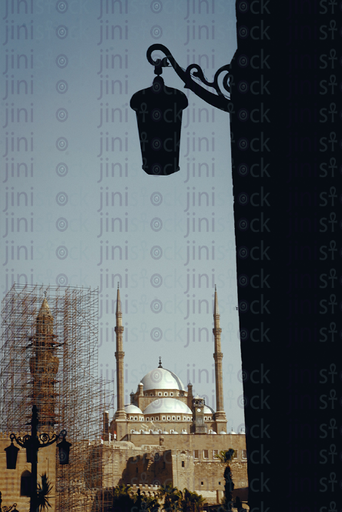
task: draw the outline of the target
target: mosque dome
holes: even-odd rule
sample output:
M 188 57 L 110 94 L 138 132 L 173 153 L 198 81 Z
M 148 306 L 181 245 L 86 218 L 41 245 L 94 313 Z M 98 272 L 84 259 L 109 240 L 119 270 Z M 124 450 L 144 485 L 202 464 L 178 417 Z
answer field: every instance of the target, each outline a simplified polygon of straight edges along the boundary
M 185 391 L 184 385 L 178 377 L 172 372 L 159 366 L 159 367 L 151 371 L 145 375 L 141 381 L 144 391 L 150 390 L 161 389 L 168 389 Z
M 143 414 L 141 410 L 141 409 L 136 406 L 132 404 L 127 404 L 129 405 L 125 405 L 124 409 L 127 414 Z
M 215 411 L 210 407 L 206 405 L 204 405 L 204 413 L 207 414 L 215 414 Z
M 144 411 L 144 415 L 149 414 L 192 414 L 191 410 L 185 403 L 173 398 L 160 398 L 162 399 L 157 399 L 152 402 L 148 405 Z

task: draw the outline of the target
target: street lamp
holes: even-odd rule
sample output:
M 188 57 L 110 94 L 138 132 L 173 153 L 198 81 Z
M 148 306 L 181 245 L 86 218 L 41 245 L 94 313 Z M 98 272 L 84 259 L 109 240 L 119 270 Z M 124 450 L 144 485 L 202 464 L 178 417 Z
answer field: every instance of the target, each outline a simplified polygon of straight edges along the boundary
M 59 459 L 61 464 L 68 464 L 69 460 L 69 451 L 71 443 L 67 442 L 65 438 L 67 433 L 66 430 L 62 430 L 59 434 L 52 433 L 52 434 L 43 433 L 37 434 L 38 420 L 38 415 L 37 406 L 33 405 L 32 409 L 31 430 L 31 435 L 17 436 L 11 432 L 10 438 L 11 440 L 11 445 L 5 449 L 7 462 L 7 469 L 15 469 L 16 465 L 17 455 L 19 450 L 13 443 L 14 439 L 19 446 L 26 448 L 26 452 L 27 462 L 30 462 L 32 467 L 31 472 L 31 489 L 30 512 L 36 512 L 37 492 L 37 467 L 38 449 L 51 445 L 56 442 L 61 437 L 64 439 L 57 445 L 59 449 Z
M 2 506 L 2 494 L 0 491 L 0 512 L 18 512 L 18 510 L 16 508 L 17 504 L 15 502 L 13 505 L 9 506 Z
M 180 67 L 166 46 L 160 44 L 154 44 L 149 47 L 146 54 L 148 62 L 155 67 L 154 73 L 157 75 L 151 87 L 140 91 L 133 95 L 130 102 L 131 108 L 136 111 L 143 164 L 142 168 L 147 173 L 153 175 L 169 175 L 179 170 L 179 152 L 182 114 L 182 110 L 188 106 L 188 101 L 184 93 L 173 88 L 166 87 L 161 76 L 163 67 L 172 66 L 184 83 L 184 87 L 192 90 L 195 94 L 214 107 L 229 113 L 233 112 L 233 105 L 228 96 L 230 89 L 228 82 L 230 78 L 229 71 L 231 65 L 225 65 L 216 71 L 213 82 L 207 81 L 200 66 L 196 64 L 189 65 L 186 70 Z M 153 60 L 152 55 L 153 51 L 160 51 L 165 54 L 165 58 Z M 222 92 L 219 82 L 220 73 L 225 73 L 222 82 Z M 216 93 L 212 93 L 198 83 L 214 89 Z

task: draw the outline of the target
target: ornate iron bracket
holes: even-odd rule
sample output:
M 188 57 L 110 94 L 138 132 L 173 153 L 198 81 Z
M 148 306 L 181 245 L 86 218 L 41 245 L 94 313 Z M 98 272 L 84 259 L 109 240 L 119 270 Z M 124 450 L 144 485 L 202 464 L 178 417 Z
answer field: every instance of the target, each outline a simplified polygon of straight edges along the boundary
M 1 510 L 1 512 L 8 512 L 12 511 L 14 512 L 14 509 L 16 509 L 17 503 L 12 504 L 14 505 L 8 506 L 3 506 Z
M 229 113 L 233 112 L 233 104 L 230 100 L 230 96 L 225 96 L 221 90 L 218 81 L 219 75 L 224 72 L 226 73 L 222 80 L 222 84 L 224 91 L 230 94 L 229 80 L 231 76 L 230 74 L 230 65 L 228 64 L 218 69 L 215 74 L 213 82 L 209 82 L 204 76 L 204 74 L 200 66 L 196 64 L 189 65 L 186 70 L 180 67 L 172 55 L 168 48 L 161 44 L 156 43 L 150 46 L 147 51 L 146 56 L 149 63 L 155 66 L 155 73 L 159 76 L 162 72 L 162 68 L 171 65 L 184 83 L 184 87 L 189 89 L 206 102 L 213 106 Z M 152 60 L 152 51 L 161 51 L 167 56 L 162 59 Z M 205 85 L 214 88 L 217 94 L 212 93 L 204 88 L 204 87 L 194 80 L 197 79 Z
M 65 438 L 67 434 L 67 430 L 63 430 L 58 434 L 52 434 L 42 433 L 37 436 L 38 445 L 37 448 L 40 448 L 48 446 L 56 442 L 61 437 Z M 18 436 L 12 433 L 10 434 L 11 443 L 14 439 L 20 447 L 27 448 L 32 441 L 32 437 L 28 434 L 24 436 Z

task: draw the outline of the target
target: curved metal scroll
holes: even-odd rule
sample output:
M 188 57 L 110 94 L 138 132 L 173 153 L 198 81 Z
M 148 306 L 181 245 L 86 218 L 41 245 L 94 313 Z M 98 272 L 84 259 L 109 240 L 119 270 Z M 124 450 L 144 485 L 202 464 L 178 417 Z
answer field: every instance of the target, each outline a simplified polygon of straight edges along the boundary
M 53 434 L 44 433 L 40 433 L 37 437 L 37 449 L 53 444 L 61 437 L 65 438 L 67 434 L 67 430 L 62 430 L 59 434 L 51 433 Z M 23 436 L 19 436 L 12 433 L 10 437 L 12 444 L 14 439 L 20 446 L 26 448 L 29 446 L 32 441 L 32 437 L 28 434 Z
M 14 508 L 15 509 L 16 509 L 17 503 L 12 504 L 14 505 L 8 506 L 3 506 L 1 510 L 3 511 L 1 512 L 11 512 L 13 509 L 13 512 L 15 512 Z
M 30 442 L 31 436 L 27 434 L 28 435 L 20 436 L 16 436 L 15 434 L 11 433 L 10 435 L 10 439 L 13 444 L 14 439 L 15 440 L 19 446 L 26 448 L 29 442 Z
M 228 64 L 218 69 L 215 74 L 213 82 L 207 81 L 200 66 L 196 64 L 189 65 L 186 70 L 180 67 L 166 46 L 157 43 L 150 46 L 147 51 L 146 56 L 149 63 L 155 66 L 157 75 L 161 73 L 161 68 L 169 66 L 168 61 L 185 84 L 185 88 L 192 90 L 195 94 L 211 105 L 224 111 L 231 112 L 233 111 L 233 105 L 229 97 L 224 96 L 218 84 L 218 78 L 221 73 L 226 72 L 222 84 L 226 92 L 230 94 L 230 88 L 228 83 L 229 77 L 230 65 Z M 158 50 L 164 53 L 166 57 L 162 59 L 152 60 L 152 52 Z M 203 88 L 200 84 L 195 81 L 193 77 L 197 78 L 204 84 L 215 89 L 217 95 L 210 92 Z

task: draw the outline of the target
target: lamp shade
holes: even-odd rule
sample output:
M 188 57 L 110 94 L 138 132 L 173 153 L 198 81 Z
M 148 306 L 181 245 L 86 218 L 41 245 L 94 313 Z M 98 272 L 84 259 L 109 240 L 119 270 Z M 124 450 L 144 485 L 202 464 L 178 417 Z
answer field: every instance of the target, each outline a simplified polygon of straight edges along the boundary
M 13 444 L 13 440 L 12 439 L 11 445 L 3 450 L 7 451 L 6 452 L 6 457 L 7 469 L 16 469 L 16 465 L 17 457 L 19 449 Z
M 169 175 L 179 170 L 179 156 L 181 129 L 182 112 L 188 105 L 188 101 L 186 95 L 179 90 L 165 86 L 162 76 L 158 76 L 154 79 L 153 84 L 150 88 L 144 89 L 134 94 L 131 99 L 130 104 L 131 108 L 136 112 L 143 164 L 142 167 L 147 174 L 154 175 Z

